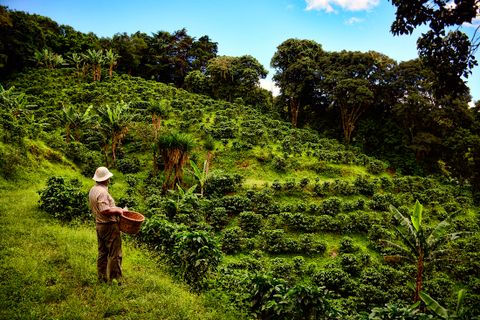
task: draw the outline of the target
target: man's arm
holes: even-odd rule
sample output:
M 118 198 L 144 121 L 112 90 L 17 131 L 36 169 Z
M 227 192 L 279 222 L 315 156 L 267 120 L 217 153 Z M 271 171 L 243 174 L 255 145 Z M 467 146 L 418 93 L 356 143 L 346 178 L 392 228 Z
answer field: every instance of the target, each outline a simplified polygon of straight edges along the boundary
M 125 211 L 121 208 L 117 207 L 110 207 L 100 212 L 101 214 L 108 215 L 123 215 L 121 214 Z

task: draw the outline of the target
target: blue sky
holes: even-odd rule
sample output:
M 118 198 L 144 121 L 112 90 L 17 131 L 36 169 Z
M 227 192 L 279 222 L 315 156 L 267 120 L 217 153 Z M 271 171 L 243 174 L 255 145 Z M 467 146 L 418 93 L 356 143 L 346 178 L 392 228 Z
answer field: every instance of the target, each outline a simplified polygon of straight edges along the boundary
M 417 57 L 416 40 L 421 30 L 410 36 L 393 36 L 389 31 L 396 11 L 388 0 L 187 0 L 153 0 L 135 1 L 119 0 L 115 1 L 97 0 L 0 0 L 0 3 L 12 9 L 40 14 L 51 18 L 61 24 L 67 24 L 82 32 L 93 32 L 99 36 L 110 37 L 119 32 L 133 33 L 139 30 L 148 34 L 159 31 L 172 32 L 183 28 L 187 28 L 188 34 L 196 38 L 206 35 L 213 41 L 218 42 L 219 55 L 239 56 L 247 54 L 252 55 L 269 70 L 268 78 L 263 85 L 270 88 L 269 80 L 274 73 L 269 67 L 270 61 L 278 45 L 289 38 L 308 39 L 316 41 L 327 51 L 354 50 L 364 51 L 373 50 L 383 53 L 400 62 Z M 474 100 L 480 100 L 480 66 L 468 80 Z M 474 28 L 463 28 L 468 32 Z

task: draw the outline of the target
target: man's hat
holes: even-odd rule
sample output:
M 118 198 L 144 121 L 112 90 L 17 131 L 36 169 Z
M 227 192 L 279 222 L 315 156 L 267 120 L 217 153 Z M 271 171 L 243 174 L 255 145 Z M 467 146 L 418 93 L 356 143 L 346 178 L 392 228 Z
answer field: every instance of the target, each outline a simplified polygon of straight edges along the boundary
M 105 167 L 98 167 L 95 172 L 93 179 L 94 180 L 98 182 L 106 181 L 107 180 L 114 175 Z

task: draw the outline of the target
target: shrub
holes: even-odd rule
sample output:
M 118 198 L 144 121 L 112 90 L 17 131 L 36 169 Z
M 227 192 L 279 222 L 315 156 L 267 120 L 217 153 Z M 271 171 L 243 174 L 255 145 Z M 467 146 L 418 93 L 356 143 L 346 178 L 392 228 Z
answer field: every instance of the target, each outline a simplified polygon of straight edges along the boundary
M 140 240 L 148 245 L 152 248 L 159 251 L 167 254 L 171 254 L 175 245 L 175 239 L 176 234 L 186 230 L 188 228 L 184 225 L 180 225 L 166 220 L 159 217 L 153 217 L 145 220 L 142 226 L 142 230 L 137 236 Z
M 392 194 L 375 194 L 372 198 L 372 200 L 370 206 L 372 209 L 380 211 L 388 211 L 389 209 L 389 205 L 396 205 L 396 203 L 395 199 Z
M 262 249 L 267 252 L 272 253 L 285 253 L 289 251 L 288 241 L 286 237 L 285 233 L 283 229 L 277 229 L 273 230 L 268 230 L 264 231 L 262 236 L 263 240 Z
M 225 253 L 229 253 L 232 254 L 241 251 L 242 247 L 242 231 L 240 227 L 237 226 L 224 230 L 221 243 L 222 245 L 222 249 Z
M 313 190 L 316 195 L 321 197 L 324 196 L 328 195 L 331 191 L 331 183 L 327 181 L 326 182 L 320 183 L 316 183 L 314 186 Z
M 281 184 L 278 180 L 274 180 L 272 183 L 272 186 L 271 186 L 274 191 L 280 191 L 282 190 L 282 186 Z
M 340 245 L 339 249 L 340 253 L 354 253 L 358 251 L 359 249 L 358 247 L 354 245 L 353 239 L 349 237 L 343 237 L 340 243 Z
M 81 185 L 80 181 L 76 179 L 66 180 L 62 177 L 49 177 L 47 181 L 45 189 L 39 191 L 40 198 L 39 203 L 42 210 L 63 221 L 70 221 L 76 218 L 86 219 L 89 213 L 86 200 L 88 198 L 86 193 L 81 190 Z
M 218 195 L 223 195 L 234 192 L 236 188 L 240 186 L 243 179 L 241 175 L 235 174 L 226 174 L 222 172 L 218 171 L 214 172 L 208 176 L 205 185 L 205 193 L 207 196 Z
M 298 238 L 300 252 L 307 254 L 307 255 L 322 254 L 326 251 L 326 245 L 324 242 L 318 241 L 315 239 L 315 235 L 306 233 L 307 234 L 303 234 Z
M 352 195 L 356 193 L 356 189 L 349 182 L 342 180 L 336 179 L 333 183 L 331 187 L 334 194 L 339 195 Z
M 251 209 L 251 200 L 248 198 L 244 196 L 238 195 L 235 195 L 231 196 L 224 196 L 221 200 L 218 205 L 224 207 L 229 215 L 237 215 L 244 211 L 247 211 Z
M 214 230 L 218 231 L 220 230 L 228 224 L 229 220 L 227 212 L 225 208 L 223 207 L 216 207 L 210 212 L 209 217 L 209 221 Z
M 332 198 L 327 199 L 322 202 L 322 207 L 321 211 L 322 213 L 327 215 L 334 216 L 341 212 L 342 203 L 342 199 L 332 197 Z
M 128 158 L 118 159 L 116 162 L 116 166 L 119 171 L 125 174 L 132 173 L 136 173 L 140 171 L 141 170 L 141 166 L 140 161 L 137 157 L 126 157 Z
M 276 310 L 279 318 L 296 320 L 311 319 L 337 319 L 338 312 L 329 301 L 330 293 L 324 288 L 308 284 L 298 284 L 289 289 L 278 305 L 282 307 Z
M 343 270 L 339 268 L 334 267 L 332 268 L 326 268 L 322 270 L 314 272 L 312 276 L 312 281 L 318 286 L 322 286 L 331 291 L 341 294 L 346 294 L 350 292 L 352 288 L 352 284 L 349 275 Z
M 376 185 L 365 176 L 357 176 L 354 182 L 354 185 L 358 192 L 363 195 L 368 196 L 373 196 L 376 190 Z
M 248 236 L 253 236 L 255 235 L 261 230 L 262 226 L 262 216 L 253 212 L 249 211 L 245 211 L 245 212 L 240 213 L 239 218 L 240 218 L 239 225 L 245 232 Z
M 195 231 L 191 232 L 186 231 L 175 234 L 175 245 L 172 254 L 172 260 L 175 265 L 179 267 L 178 274 L 189 284 L 196 288 L 200 288 L 202 286 L 202 282 L 210 271 L 215 271 L 222 257 L 218 242 L 206 232 L 202 231 Z
M 334 217 L 327 215 L 320 215 L 317 219 L 317 227 L 320 231 L 327 232 L 338 232 L 340 228 L 340 227 Z
M 341 264 L 343 270 L 350 274 L 355 276 L 359 274 L 363 267 L 363 263 L 361 261 L 356 255 L 347 253 L 346 254 L 342 254 L 340 257 L 340 266 Z
M 26 158 L 22 150 L 12 145 L 0 145 L 0 175 L 5 178 L 9 179 L 14 177 L 18 169 L 21 165 L 25 163 Z
M 413 320 L 430 319 L 427 315 L 420 312 L 419 309 L 413 308 L 410 306 L 406 306 L 400 305 L 393 303 L 388 303 L 381 307 L 377 307 L 373 308 L 369 316 L 369 319 L 376 320 L 398 319 L 407 320 Z
M 309 232 L 315 231 L 317 227 L 316 221 L 315 217 L 309 215 L 304 213 L 299 212 L 293 213 L 286 213 L 286 212 L 281 214 L 285 221 L 287 222 L 290 229 L 295 230 Z
M 288 165 L 286 160 L 275 156 L 272 160 L 272 162 L 271 163 L 274 170 L 279 173 L 286 173 L 288 168 Z
M 303 189 L 309 184 L 309 179 L 307 178 L 302 178 L 299 183 L 299 187 Z
M 371 159 L 368 161 L 366 165 L 367 169 L 368 172 L 372 174 L 379 174 L 383 172 L 384 172 L 386 166 L 385 165 L 382 161 Z
M 253 192 L 247 193 L 251 203 L 251 210 L 266 217 L 273 214 L 278 214 L 280 211 L 279 205 L 275 202 L 271 192 L 267 188 L 259 192 Z
M 290 282 L 293 279 L 295 275 L 295 271 L 294 266 L 292 262 L 286 259 L 278 257 L 274 258 L 270 261 L 270 268 L 274 277 L 276 277 L 284 279 Z

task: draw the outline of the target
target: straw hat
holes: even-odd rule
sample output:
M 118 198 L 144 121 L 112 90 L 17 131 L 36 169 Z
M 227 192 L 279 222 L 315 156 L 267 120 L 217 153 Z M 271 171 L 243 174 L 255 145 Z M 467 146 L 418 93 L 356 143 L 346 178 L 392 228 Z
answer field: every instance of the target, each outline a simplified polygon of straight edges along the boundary
M 113 174 L 105 167 L 98 167 L 95 172 L 95 174 L 93 178 L 94 181 L 100 182 L 108 180 L 109 178 L 113 176 Z

